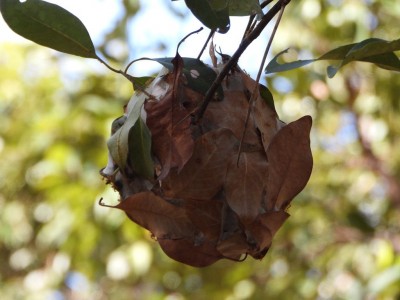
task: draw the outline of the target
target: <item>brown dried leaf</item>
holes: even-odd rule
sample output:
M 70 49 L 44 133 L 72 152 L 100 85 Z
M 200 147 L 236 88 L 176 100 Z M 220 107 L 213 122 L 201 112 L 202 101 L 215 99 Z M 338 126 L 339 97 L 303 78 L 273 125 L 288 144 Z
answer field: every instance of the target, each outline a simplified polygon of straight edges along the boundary
M 269 164 L 269 174 L 267 182 L 267 210 L 284 210 L 295 196 L 304 188 L 308 181 L 312 171 L 313 161 L 310 145 L 310 140 L 309 135 L 312 123 L 311 116 L 305 116 L 296 121 L 289 124 L 281 129 L 271 142 L 267 151 L 267 156 Z
M 253 152 L 249 153 L 242 153 L 240 157 L 239 163 L 237 166 L 237 155 L 232 156 L 231 162 L 228 169 L 224 187 L 227 202 L 231 208 L 239 217 L 243 224 L 247 224 L 253 222 L 261 210 L 261 205 L 265 196 L 265 185 L 267 174 L 267 163 L 265 154 L 261 152 Z
M 242 233 L 242 224 L 240 223 L 238 215 L 232 210 L 226 202 L 224 202 L 223 205 L 222 209 L 221 222 L 222 222 L 220 239 L 221 241 L 225 240 L 238 233 L 238 232 Z
M 259 90 L 257 90 L 257 96 L 252 107 L 252 111 L 254 116 L 254 120 L 256 127 L 260 130 L 262 142 L 265 150 L 266 151 L 272 139 L 278 131 L 280 126 L 280 122 L 277 115 L 276 111 L 271 108 L 264 100 L 261 96 Z M 246 73 L 241 73 L 244 84 L 250 93 L 253 93 L 257 83 L 250 77 Z
M 171 168 L 178 168 L 180 171 L 192 155 L 194 143 L 192 138 L 190 126 L 192 120 L 188 118 L 189 112 L 182 104 L 181 97 L 181 86 L 183 61 L 181 57 L 177 55 L 172 62 L 174 65 L 174 72 L 167 75 L 165 80 L 169 82 L 170 88 L 164 97 L 158 101 L 156 100 L 148 100 L 144 105 L 147 115 L 146 123 L 150 130 L 152 135 L 152 147 L 155 154 L 159 160 L 162 166 L 161 174 L 159 175 L 159 179 L 165 178 L 168 174 Z M 151 90 L 147 91 L 151 94 Z
M 161 183 L 166 197 L 175 198 L 185 198 L 203 200 L 208 200 L 214 197 L 221 188 L 224 181 L 229 158 L 233 153 L 233 147 L 238 145 L 238 142 L 230 130 L 224 129 L 219 129 L 206 133 L 195 141 L 195 149 L 192 156 L 180 173 L 175 170 L 171 170 L 170 175 Z
M 223 257 L 215 248 L 215 244 L 211 243 L 205 243 L 197 245 L 190 239 L 169 240 L 171 239 L 160 239 L 159 243 L 164 252 L 171 258 L 182 263 L 190 265 L 196 267 L 205 267 L 214 263 Z
M 225 201 L 222 208 L 221 222 L 222 220 L 221 232 L 217 247 L 217 249 L 225 258 L 229 258 L 235 260 L 239 260 L 242 254 L 246 254 L 249 247 L 238 216 L 229 206 Z
M 273 237 L 290 215 L 287 212 L 283 211 L 269 211 L 271 212 L 266 212 L 260 215 L 258 218 L 261 224 L 268 228 L 271 235 Z
M 228 258 L 234 260 L 239 260 L 243 254 L 246 254 L 250 248 L 246 240 L 246 237 L 243 232 L 238 232 L 224 240 L 219 241 L 219 242 L 216 249 L 225 257 L 223 258 Z
M 246 116 L 248 108 L 248 102 L 243 93 L 244 92 L 232 91 L 224 91 L 225 98 L 221 101 L 214 101 L 209 104 L 205 113 L 205 121 L 214 124 L 219 127 L 229 129 L 233 132 L 236 138 L 240 140 L 242 136 L 245 125 Z M 251 120 L 248 124 L 244 142 L 252 144 L 258 144 L 260 140 L 255 129 L 254 124 Z
M 251 240 L 257 245 L 248 253 L 256 259 L 260 259 L 264 257 L 272 243 L 272 240 L 275 234 L 289 216 L 285 211 L 270 211 L 272 212 L 267 212 L 260 215 L 257 218 L 248 228 L 248 232 L 247 233 Z
M 173 205 L 162 198 L 157 196 L 151 192 L 140 192 L 129 197 L 125 200 L 119 203 L 116 207 L 126 212 L 126 213 L 131 220 L 150 231 L 156 238 L 168 238 L 175 239 L 187 237 L 191 237 L 194 235 L 195 229 L 187 215 L 185 209 L 179 206 Z
M 191 221 L 198 231 L 200 231 L 208 241 L 217 241 L 220 236 L 222 223 L 221 221 L 223 202 L 219 199 L 215 199 L 215 198 L 207 201 L 201 200 L 185 200 L 185 206 L 187 214 Z
M 272 243 L 272 236 L 268 228 L 261 223 L 259 219 L 256 219 L 253 223 L 248 226 L 248 231 L 246 232 L 247 238 L 253 246 L 249 253 L 253 258 L 260 259 L 264 257 Z

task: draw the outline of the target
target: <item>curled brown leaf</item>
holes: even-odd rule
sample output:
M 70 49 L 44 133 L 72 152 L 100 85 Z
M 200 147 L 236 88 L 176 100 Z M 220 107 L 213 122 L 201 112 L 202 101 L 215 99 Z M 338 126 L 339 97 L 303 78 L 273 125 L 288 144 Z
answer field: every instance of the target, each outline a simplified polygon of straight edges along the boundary
M 269 174 L 267 182 L 267 210 L 284 210 L 289 204 L 292 199 L 304 188 L 308 181 L 312 171 L 313 161 L 310 145 L 310 140 L 309 135 L 312 123 L 311 116 L 305 116 L 291 123 L 281 129 L 271 142 L 267 151 L 267 156 L 269 164 Z
M 152 135 L 152 141 L 153 151 L 160 162 L 162 167 L 161 173 L 159 179 L 164 179 L 168 174 L 171 168 L 178 168 L 180 171 L 192 155 L 194 143 L 191 130 L 191 119 L 188 117 L 190 113 L 183 105 L 182 94 L 182 87 L 181 83 L 183 62 L 179 55 L 173 60 L 174 68 L 174 72 L 167 75 L 163 80 L 167 81 L 170 87 L 165 96 L 158 100 L 153 99 L 149 99 L 145 102 L 144 107 L 147 114 L 146 123 L 150 130 Z

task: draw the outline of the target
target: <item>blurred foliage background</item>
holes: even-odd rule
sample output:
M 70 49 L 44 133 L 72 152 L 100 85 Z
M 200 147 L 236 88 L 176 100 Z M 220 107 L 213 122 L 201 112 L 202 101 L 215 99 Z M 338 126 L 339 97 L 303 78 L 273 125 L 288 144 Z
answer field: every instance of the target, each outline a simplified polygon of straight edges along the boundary
M 106 143 L 111 121 L 122 114 L 122 108 L 132 93 L 132 87 L 125 79 L 79 58 L 74 59 L 32 44 L 17 45 L 1 43 L 0 51 L 0 299 L 9 299 L 165 299 L 169 300 L 198 299 L 400 299 L 400 74 L 378 69 L 370 64 L 352 63 L 329 80 L 325 71 L 327 64 L 321 63 L 265 78 L 275 97 L 275 104 L 282 120 L 288 122 L 306 114 L 313 116 L 312 146 L 315 163 L 313 174 L 307 187 L 293 202 L 289 212 L 291 216 L 278 233 L 271 249 L 262 262 L 249 259 L 241 263 L 221 261 L 208 268 L 198 269 L 179 264 L 166 257 L 148 233 L 129 221 L 122 212 L 97 205 L 101 196 L 109 203 L 117 202 L 117 195 L 101 181 L 98 171 L 105 166 L 107 158 Z M 303 0 L 290 3 L 274 42 L 274 53 L 289 47 L 297 48 L 286 56 L 288 60 L 315 57 L 335 47 L 371 37 L 393 40 L 399 38 L 397 24 L 400 13 L 400 2 L 388 0 Z M 116 51 L 123 46 L 134 49 L 134 37 L 127 41 L 129 25 L 140 10 L 140 4 L 133 0 L 123 0 L 123 13 L 98 47 L 111 60 L 127 61 L 129 51 Z M 187 14 L 175 12 L 177 18 L 185 19 Z M 173 4 L 166 0 L 167 6 L 173 9 Z M 73 74 L 74 66 L 81 71 Z M 112 45 L 118 45 L 114 53 Z

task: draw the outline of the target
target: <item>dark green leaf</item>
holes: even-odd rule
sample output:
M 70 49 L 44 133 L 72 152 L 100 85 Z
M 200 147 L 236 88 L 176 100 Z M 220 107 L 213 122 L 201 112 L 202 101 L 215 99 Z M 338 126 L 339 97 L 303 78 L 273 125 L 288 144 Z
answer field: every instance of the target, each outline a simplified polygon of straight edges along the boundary
M 342 60 L 338 66 L 329 66 L 327 70 L 328 75 L 331 79 L 342 66 L 354 61 L 360 61 L 373 63 L 382 68 L 395 71 L 400 71 L 400 59 L 393 53 L 400 50 L 400 39 L 389 42 L 384 40 L 372 38 L 358 43 L 342 46 L 330 51 L 316 59 L 302 60 L 281 64 L 277 62 L 278 58 L 288 51 L 286 50 L 281 52 L 273 58 L 264 71 L 267 73 L 281 72 L 298 68 L 313 62 L 321 60 Z
M 373 63 L 382 68 L 390 70 L 400 71 L 400 59 L 392 52 L 400 50 L 400 39 L 390 42 L 384 40 L 372 38 L 353 45 L 345 56 L 342 61 L 338 67 L 334 67 L 332 66 L 328 67 L 328 75 L 330 78 L 334 76 L 341 67 L 353 61 L 361 61 Z M 318 60 L 326 59 L 323 57 Z
M 0 5 L 1 12 L 5 21 L 12 30 L 18 34 L 32 41 L 44 46 L 66 53 L 89 58 L 96 58 L 97 56 L 91 39 L 87 30 L 81 21 L 74 15 L 59 6 L 39 0 L 29 0 L 25 2 L 21 2 L 18 0 L 1 0 Z
M 289 49 L 286 49 L 286 50 L 279 52 L 269 63 L 266 67 L 265 72 L 267 74 L 279 72 L 282 72 L 294 69 L 299 68 L 306 65 L 311 63 L 317 60 L 317 59 L 302 60 L 286 63 L 281 64 L 277 62 L 278 58 L 282 56 L 283 54 L 288 52 Z
M 128 143 L 129 149 L 128 160 L 131 165 L 133 170 L 144 177 L 150 179 L 154 179 L 154 165 L 151 154 L 151 134 L 149 129 L 141 118 L 138 119 L 134 126 L 130 128 L 129 135 Z
M 144 90 L 147 86 L 147 85 L 155 78 L 150 76 L 136 77 L 128 75 L 127 75 L 129 79 L 132 83 L 135 90 L 139 90 L 140 91 Z
M 229 1 L 229 15 L 232 16 L 246 16 L 254 14 L 262 14 L 262 11 L 258 0 L 245 0 L 247 1 L 239 0 L 233 0 Z
M 182 57 L 184 65 L 182 72 L 187 80 L 187 85 L 193 90 L 205 95 L 208 90 L 213 83 L 217 76 L 216 72 L 211 68 L 198 59 L 186 57 Z M 161 64 L 165 67 L 170 71 L 174 71 L 174 66 L 172 62 L 172 57 L 168 57 L 166 58 L 157 58 L 153 59 L 149 58 L 142 58 L 145 60 L 152 60 L 157 62 Z M 219 87 L 217 91 L 218 96 L 221 100 L 223 97 L 223 92 L 222 87 Z
M 126 121 L 126 116 L 124 115 L 116 119 L 112 122 L 111 131 L 112 136 L 119 128 L 121 128 Z
M 275 111 L 276 111 L 274 104 L 274 101 L 273 96 L 269 89 L 265 86 L 261 84 L 259 84 L 259 91 L 262 98 L 269 107 Z
M 221 1 L 217 1 L 203 0 L 204 1 L 196 0 L 185 0 L 186 5 L 192 12 L 194 16 L 204 24 L 204 25 L 213 30 L 217 30 L 222 33 L 226 33 L 229 29 L 230 25 L 229 14 L 229 8 L 224 0 L 224 5 L 219 5 Z

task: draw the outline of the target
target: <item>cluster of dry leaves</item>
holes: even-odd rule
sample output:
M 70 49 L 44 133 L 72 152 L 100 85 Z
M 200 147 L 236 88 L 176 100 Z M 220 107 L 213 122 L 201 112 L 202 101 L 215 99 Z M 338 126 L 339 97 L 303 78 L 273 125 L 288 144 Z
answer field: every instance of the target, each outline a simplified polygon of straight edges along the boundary
M 113 143 L 109 145 L 110 154 L 108 166 L 100 172 L 120 193 L 121 201 L 114 207 L 125 211 L 131 220 L 150 231 L 167 255 L 180 262 L 197 267 L 207 266 L 222 258 L 239 261 L 250 255 L 257 259 L 263 258 L 271 245 L 273 236 L 289 216 L 286 210 L 290 202 L 305 186 L 310 176 L 313 164 L 309 137 L 312 121 L 309 115 L 287 125 L 280 121 L 271 101 L 261 92 L 267 88 L 258 84 L 238 68 L 232 70 L 222 84 L 223 93 L 210 102 L 203 117 L 198 122 L 193 118 L 205 95 L 188 83 L 201 77 L 196 69 L 186 70 L 183 59 L 178 55 L 172 60 L 173 70 L 160 75 L 143 91 L 138 91 L 131 100 L 124 118 L 115 124 L 112 134 Z M 133 118 L 136 127 L 139 122 L 146 128 L 135 136 L 132 124 L 125 130 L 132 113 L 138 115 Z M 142 167 L 137 167 L 138 163 L 151 159 Z M 140 151 L 135 149 L 133 145 L 142 145 Z M 256 97 L 251 96 L 256 87 Z

